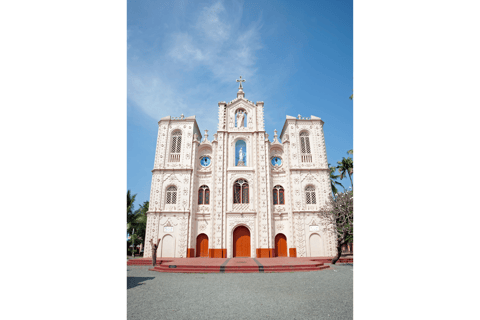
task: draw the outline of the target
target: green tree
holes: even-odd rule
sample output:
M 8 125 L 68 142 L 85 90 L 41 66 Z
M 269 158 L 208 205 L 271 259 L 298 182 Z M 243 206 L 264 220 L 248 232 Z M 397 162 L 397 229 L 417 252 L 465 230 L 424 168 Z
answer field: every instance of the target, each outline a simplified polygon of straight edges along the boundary
M 134 203 L 136 196 L 136 194 L 132 196 L 130 190 L 128 190 L 127 193 L 127 231 L 131 236 L 131 238 L 130 243 L 134 246 L 132 250 L 132 256 L 134 256 L 135 245 L 135 241 L 137 236 L 134 233 L 135 223 L 134 225 L 135 215 L 133 211 L 134 207 Z
M 128 190 L 127 193 L 127 215 L 133 213 L 133 209 L 134 203 L 136 196 L 136 194 L 132 196 L 130 190 Z
M 348 177 L 350 178 L 352 188 L 353 190 L 353 183 L 352 179 L 353 171 L 353 159 L 349 157 L 348 158 L 342 157 L 344 158 L 336 163 L 338 164 L 337 168 L 339 171 L 341 181 L 348 173 Z M 349 150 L 346 154 L 353 154 L 353 150 Z
M 147 213 L 149 206 L 149 201 L 145 201 L 138 209 L 131 213 L 127 214 L 127 230 L 131 236 L 131 243 L 134 247 L 132 250 L 132 256 L 134 256 L 135 244 L 142 243 L 145 245 L 145 238 L 147 218 Z
M 332 167 L 330 166 L 332 165 L 328 164 L 330 171 L 330 176 L 331 188 L 333 196 L 338 193 L 338 189 L 336 188 L 336 184 L 337 185 L 341 186 L 344 190 L 345 192 L 345 187 L 339 182 L 335 180 L 341 176 L 335 174 L 337 168 L 336 167 Z
M 149 208 L 149 201 L 145 201 L 141 206 L 140 204 L 140 208 L 135 211 L 135 214 L 134 223 L 136 227 L 135 230 L 136 235 L 138 235 L 138 238 L 143 245 L 145 246 L 146 242 L 145 241 L 146 228 L 147 220 L 147 212 Z

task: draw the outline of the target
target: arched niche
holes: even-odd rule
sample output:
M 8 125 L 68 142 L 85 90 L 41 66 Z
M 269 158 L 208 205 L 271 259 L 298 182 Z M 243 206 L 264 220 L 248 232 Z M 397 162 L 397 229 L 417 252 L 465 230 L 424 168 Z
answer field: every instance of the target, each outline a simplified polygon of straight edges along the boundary
M 247 122 L 248 115 L 245 109 L 241 108 L 239 108 L 235 110 L 234 117 L 234 125 L 236 128 L 241 127 L 247 127 L 248 125 L 248 120 Z M 243 121 L 241 121 L 240 126 L 238 120 L 242 118 L 242 114 L 243 116 Z
M 235 166 L 244 166 L 248 166 L 247 159 L 247 145 L 245 141 L 240 139 L 235 142 Z M 242 150 L 243 156 L 243 165 L 240 161 L 240 165 L 239 165 L 240 157 L 240 150 Z
M 310 257 L 321 257 L 325 256 L 324 243 L 324 239 L 317 233 L 312 233 L 309 238 L 309 245 Z
M 161 247 L 161 257 L 174 258 L 175 256 L 175 240 L 173 236 L 169 234 L 168 234 L 163 237 Z

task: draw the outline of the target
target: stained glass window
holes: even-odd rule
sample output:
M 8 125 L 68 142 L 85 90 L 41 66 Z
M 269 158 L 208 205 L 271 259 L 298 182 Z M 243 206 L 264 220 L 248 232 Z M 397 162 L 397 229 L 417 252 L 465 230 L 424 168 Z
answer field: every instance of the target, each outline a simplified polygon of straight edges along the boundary
M 278 185 L 274 187 L 273 192 L 273 197 L 274 205 L 281 205 L 285 204 L 284 197 L 284 190 L 282 186 Z
M 204 185 L 203 185 L 199 188 L 198 203 L 199 204 L 203 204 L 208 205 L 209 203 L 209 190 L 208 186 Z
M 248 183 L 246 180 L 240 179 L 235 182 L 234 187 L 234 203 L 249 203 L 249 190 Z
M 271 162 L 273 166 L 277 165 L 280 166 L 282 162 L 281 158 L 277 157 L 273 157 Z
M 205 156 L 206 157 L 202 157 L 200 162 L 202 166 L 206 167 L 209 166 L 211 161 L 210 158 Z

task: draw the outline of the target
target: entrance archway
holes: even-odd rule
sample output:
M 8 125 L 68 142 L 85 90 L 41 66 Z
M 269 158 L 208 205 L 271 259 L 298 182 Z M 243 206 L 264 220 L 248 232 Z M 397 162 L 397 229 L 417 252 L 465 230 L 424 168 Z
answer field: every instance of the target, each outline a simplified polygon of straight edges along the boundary
M 197 238 L 196 253 L 196 257 L 208 257 L 208 236 L 205 234 L 199 234 Z
M 285 235 L 280 233 L 276 235 L 275 240 L 275 257 L 286 257 L 288 256 L 287 249 L 287 240 Z
M 250 232 L 247 227 L 242 226 L 238 226 L 234 231 L 233 234 L 233 257 L 250 257 Z

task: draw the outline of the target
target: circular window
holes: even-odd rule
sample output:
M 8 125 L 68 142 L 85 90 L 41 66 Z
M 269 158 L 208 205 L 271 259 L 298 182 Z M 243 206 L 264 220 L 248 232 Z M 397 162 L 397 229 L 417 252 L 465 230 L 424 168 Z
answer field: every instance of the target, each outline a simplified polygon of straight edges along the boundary
M 205 156 L 201 158 L 200 163 L 202 166 L 206 167 L 210 165 L 211 163 L 211 161 L 209 157 Z
M 271 161 L 271 164 L 274 166 L 279 166 L 283 163 L 282 162 L 281 158 L 277 157 L 273 157 Z

